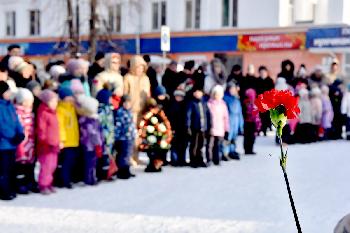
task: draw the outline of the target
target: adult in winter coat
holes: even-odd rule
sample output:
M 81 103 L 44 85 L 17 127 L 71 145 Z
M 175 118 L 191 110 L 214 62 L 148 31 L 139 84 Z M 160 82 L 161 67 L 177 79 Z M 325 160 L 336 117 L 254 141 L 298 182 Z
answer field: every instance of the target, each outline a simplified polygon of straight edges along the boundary
M 9 101 L 11 93 L 10 93 L 8 84 L 4 81 L 0 81 L 0 146 L 0 199 L 5 200 L 13 200 L 16 196 L 16 192 L 15 188 L 16 178 L 15 168 L 16 150 L 17 147 L 21 142 L 24 138 L 23 128 L 16 113 L 15 109 L 11 102 Z
M 295 77 L 294 76 L 294 71 L 295 67 L 293 62 L 292 61 L 287 59 L 287 60 L 282 61 L 281 66 L 281 72 L 276 76 L 278 77 L 282 77 L 286 79 L 287 83 L 287 84 L 292 85 Z
M 298 105 L 300 109 L 299 121 L 296 127 L 294 135 L 295 142 L 300 143 L 307 143 L 311 142 L 311 138 L 313 137 L 312 116 L 312 109 L 310 100 L 309 95 L 309 91 L 305 88 L 303 88 L 299 90 L 299 100 Z
M 94 80 L 93 83 L 93 90 L 92 92 L 93 96 L 96 96 L 98 92 L 107 86 L 109 87 L 113 94 L 122 93 L 123 93 L 123 78 L 120 74 L 120 66 L 121 58 L 119 54 L 117 53 L 109 53 L 105 55 L 105 59 L 104 66 L 105 70 L 97 75 Z
M 330 98 L 332 103 L 334 114 L 334 118 L 332 124 L 332 139 L 342 139 L 342 128 L 344 124 L 343 113 L 342 115 L 341 106 L 343 96 L 342 87 L 343 83 L 339 80 L 336 80 L 330 87 Z
M 130 96 L 131 100 L 131 110 L 133 114 L 135 124 L 138 125 L 142 117 L 142 112 L 145 108 L 147 99 L 151 96 L 150 90 L 151 90 L 149 79 L 146 75 L 147 66 L 145 60 L 141 56 L 135 55 L 137 56 L 132 57 L 130 61 L 130 69 L 128 74 L 124 78 L 124 94 Z M 135 145 L 135 151 L 134 149 L 133 159 L 136 163 L 140 163 L 137 150 L 138 145 Z
M 208 166 L 212 161 L 215 165 L 219 165 L 222 158 L 222 154 L 223 140 L 228 140 L 228 133 L 230 128 L 229 125 L 229 116 L 228 109 L 226 104 L 223 100 L 224 94 L 224 90 L 222 86 L 216 85 L 212 90 L 211 96 L 207 104 L 210 112 L 211 113 L 212 125 L 209 135 L 207 139 L 208 140 L 206 149 L 207 161 Z
M 346 135 L 347 140 L 350 140 L 350 83 L 347 87 L 347 89 L 346 93 L 345 93 L 341 103 L 341 113 L 346 116 L 345 124 L 346 124 Z
M 236 82 L 240 87 L 241 83 L 242 82 L 244 77 L 243 78 L 242 67 L 239 65 L 237 64 L 232 67 L 230 75 L 229 74 L 227 82 L 232 82 L 232 81 Z
M 232 82 L 227 85 L 226 91 L 224 97 L 224 101 L 225 101 L 228 108 L 230 129 L 228 135 L 228 141 L 224 148 L 224 154 L 232 159 L 240 159 L 239 155 L 236 150 L 236 140 L 239 134 L 239 133 L 243 133 L 244 121 L 242 110 L 241 101 L 240 103 L 238 92 L 238 88 L 234 82 Z
M 34 71 L 34 66 L 28 62 L 24 61 L 22 57 L 15 56 L 11 56 L 9 60 L 9 75 L 15 82 L 17 87 L 25 87 L 27 84 L 29 82 L 35 78 Z
M 323 85 L 321 88 L 322 96 L 321 95 L 322 105 L 322 116 L 321 125 L 323 132 L 323 139 L 329 139 L 330 134 L 332 125 L 332 123 L 334 116 L 333 108 L 329 96 L 329 88 L 327 85 Z
M 100 73 L 104 71 L 104 64 L 105 60 L 104 58 L 105 54 L 102 52 L 97 52 L 95 56 L 93 64 L 89 67 L 88 74 L 88 82 L 90 87 L 94 86 L 93 85 L 93 81 L 96 76 Z
M 259 69 L 259 74 L 257 90 L 257 94 L 261 94 L 274 88 L 274 82 L 270 76 L 269 75 L 267 68 L 264 66 L 260 66 Z M 267 129 L 270 128 L 271 130 L 271 121 L 270 117 L 269 112 L 264 112 L 266 113 L 260 113 L 260 117 L 262 122 L 262 125 L 261 130 L 264 134 L 266 137 Z
M 321 126 L 322 120 L 322 105 L 321 92 L 320 88 L 316 87 L 312 89 L 311 90 L 311 99 L 310 97 L 312 116 L 312 121 L 314 136 L 312 137 L 313 141 L 317 141 L 319 138 L 319 130 Z
M 176 61 L 172 61 L 166 69 L 162 78 L 162 84 L 166 89 L 168 95 L 171 96 L 177 88 L 184 80 L 181 80 L 177 72 L 177 63 Z
M 33 94 L 27 89 L 23 88 L 19 88 L 16 94 L 15 99 L 15 103 L 16 111 L 18 115 L 20 121 L 24 129 L 25 138 L 18 147 L 16 153 L 16 176 L 17 192 L 21 194 L 28 194 L 29 191 L 38 192 L 38 188 L 34 178 L 35 160 L 35 120 L 34 115 L 32 111 L 34 99 Z
M 224 66 L 221 61 L 217 58 L 215 58 L 210 62 L 211 71 L 204 81 L 204 92 L 208 95 L 210 95 L 212 90 L 216 85 L 220 85 L 224 88 L 226 87 L 227 77 L 226 70 Z

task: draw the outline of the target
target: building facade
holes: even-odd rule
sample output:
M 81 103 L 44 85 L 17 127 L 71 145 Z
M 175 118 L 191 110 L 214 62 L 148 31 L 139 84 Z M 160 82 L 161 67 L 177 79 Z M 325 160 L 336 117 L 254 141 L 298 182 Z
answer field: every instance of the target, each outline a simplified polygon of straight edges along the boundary
M 307 31 L 316 25 L 321 28 L 334 27 L 329 25 L 339 27 L 350 24 L 350 4 L 350 0 L 98 0 L 97 10 L 98 18 L 97 27 L 100 40 L 105 42 L 98 45 L 99 50 L 115 50 L 126 55 L 137 53 L 145 53 L 156 54 L 160 53 L 159 31 L 162 24 L 171 27 L 171 49 L 169 56 L 181 62 L 193 58 L 199 62 L 208 61 L 215 56 L 224 56 L 228 66 L 234 63 L 242 63 L 245 67 L 251 63 L 257 65 L 267 61 L 273 74 L 277 73 L 281 59 L 290 58 L 297 63 L 305 63 L 311 67 L 318 63 L 326 65 L 330 57 L 336 57 L 346 64 L 349 54 L 329 48 L 322 50 L 310 50 L 305 47 Z M 14 42 L 22 44 L 25 56 L 44 57 L 63 53 L 67 39 L 69 35 L 67 0 L 30 0 L 22 1 L 0 0 L 0 55 L 5 54 L 7 45 Z M 89 33 L 90 5 L 90 0 L 71 0 L 73 30 L 79 36 L 83 53 L 88 51 L 87 37 Z M 301 45 L 284 46 L 294 38 L 300 41 Z M 263 48 L 255 48 L 252 43 Z

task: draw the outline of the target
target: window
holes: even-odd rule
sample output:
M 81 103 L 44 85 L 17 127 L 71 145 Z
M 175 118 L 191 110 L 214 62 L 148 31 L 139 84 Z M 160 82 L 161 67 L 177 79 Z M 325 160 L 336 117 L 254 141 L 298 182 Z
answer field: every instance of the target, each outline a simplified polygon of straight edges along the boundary
M 9 36 L 15 36 L 16 34 L 16 13 L 13 11 L 9 11 L 11 12 L 6 12 L 6 35 Z
M 152 29 L 155 30 L 159 29 L 161 25 L 166 25 L 166 2 L 164 1 L 160 1 L 162 2 L 153 2 L 152 5 Z
M 30 35 L 39 35 L 40 33 L 40 11 L 38 10 L 31 10 L 30 13 Z
M 237 0 L 222 0 L 222 26 L 227 27 L 236 27 L 237 25 L 237 17 L 238 5 Z
M 185 4 L 186 10 L 186 16 L 185 27 L 190 29 L 191 28 L 200 28 L 200 10 L 201 4 L 200 0 L 186 0 Z
M 114 32 L 120 32 L 121 30 L 121 4 L 118 4 L 113 7 L 110 7 L 108 11 L 108 19 L 109 31 Z

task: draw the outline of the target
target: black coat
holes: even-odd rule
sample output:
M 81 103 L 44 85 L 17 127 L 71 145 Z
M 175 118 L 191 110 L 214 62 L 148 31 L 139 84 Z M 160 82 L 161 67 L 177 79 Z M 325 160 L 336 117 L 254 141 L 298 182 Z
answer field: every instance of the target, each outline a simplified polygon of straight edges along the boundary
M 104 68 L 100 66 L 100 65 L 95 62 L 89 67 L 88 74 L 88 82 L 90 87 L 92 87 L 93 80 L 97 75 L 98 74 L 104 71 Z
M 163 86 L 166 88 L 167 94 L 172 97 L 174 92 L 180 84 L 186 80 L 182 80 L 182 79 L 178 73 L 171 70 L 172 69 L 167 68 L 163 76 L 162 81 Z
M 170 106 L 168 114 L 168 118 L 171 124 L 172 130 L 176 132 L 174 133 L 178 135 L 180 134 L 182 135 L 186 133 L 187 132 L 186 121 L 186 102 L 184 101 L 179 102 L 174 99 L 173 99 L 170 104 Z
M 160 85 L 162 84 L 160 83 L 161 84 L 158 83 L 157 78 L 157 74 L 156 70 L 152 67 L 150 66 L 147 71 L 146 74 L 148 77 L 150 82 L 151 88 L 151 93 L 152 97 L 155 97 L 155 91 L 159 84 Z
M 257 94 L 261 94 L 274 88 L 275 85 L 273 80 L 269 77 L 265 78 L 266 79 L 259 78 L 259 86 L 257 88 Z

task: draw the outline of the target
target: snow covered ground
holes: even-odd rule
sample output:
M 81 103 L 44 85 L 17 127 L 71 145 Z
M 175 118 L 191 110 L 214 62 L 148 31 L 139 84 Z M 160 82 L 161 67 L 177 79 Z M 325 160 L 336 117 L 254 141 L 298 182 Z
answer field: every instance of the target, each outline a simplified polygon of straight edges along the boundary
M 278 148 L 274 145 L 272 137 L 258 139 L 256 147 L 257 156 L 244 156 L 241 161 L 224 162 L 220 167 L 211 167 L 207 169 L 176 168 L 166 167 L 162 174 L 144 174 L 140 168 L 136 170 L 137 178 L 126 181 L 119 180 L 94 187 L 78 187 L 72 190 L 62 190 L 51 196 L 34 195 L 22 196 L 11 202 L 0 202 L 0 232 L 12 233 L 31 232 L 40 233 L 49 232 L 76 233 L 115 232 L 142 233 L 217 233 L 289 233 L 296 232 L 293 217 L 278 160 Z M 287 166 L 290 182 L 302 228 L 304 233 L 327 233 L 332 232 L 338 220 L 346 214 L 350 213 L 350 188 L 349 184 L 350 172 L 350 142 L 340 141 L 305 145 L 289 146 L 289 158 Z

